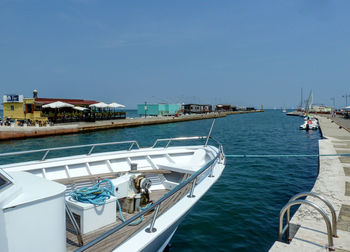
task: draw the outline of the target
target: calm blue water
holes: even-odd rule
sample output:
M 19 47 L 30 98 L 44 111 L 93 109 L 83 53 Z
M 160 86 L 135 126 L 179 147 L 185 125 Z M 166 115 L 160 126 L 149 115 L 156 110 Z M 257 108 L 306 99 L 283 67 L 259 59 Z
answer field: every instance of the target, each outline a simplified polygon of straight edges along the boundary
M 193 209 L 179 228 L 172 241 L 170 251 L 267 251 L 277 237 L 278 219 L 279 211 L 291 196 L 299 192 L 311 189 L 317 176 L 318 166 L 318 158 L 236 158 L 227 160 L 227 165 L 221 178 L 208 192 Z M 320 133 L 311 131 L 307 132 L 298 129 L 303 119 L 299 117 L 288 117 L 279 110 L 268 110 L 263 113 L 233 115 L 218 119 L 212 135 L 224 144 L 225 154 L 317 154 Z M 89 133 L 14 141 L 8 141 L 0 143 L 0 152 L 4 152 L 29 149 L 93 143 L 137 139 L 142 146 L 151 145 L 156 138 L 202 135 L 207 135 L 212 120 L 203 120 L 181 123 L 102 131 Z M 113 148 L 109 146 L 96 151 L 104 151 Z M 0 163 L 13 161 L 8 158 Z

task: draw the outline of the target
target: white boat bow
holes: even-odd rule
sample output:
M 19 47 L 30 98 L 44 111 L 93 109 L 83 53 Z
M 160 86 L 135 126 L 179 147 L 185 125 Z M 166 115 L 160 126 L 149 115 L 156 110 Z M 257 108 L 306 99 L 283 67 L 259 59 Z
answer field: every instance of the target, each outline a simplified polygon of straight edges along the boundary
M 192 208 L 220 177 L 225 167 L 225 160 L 222 145 L 214 139 L 210 137 L 216 146 L 206 144 L 210 138 L 200 136 L 163 139 L 156 140 L 151 148 L 141 148 L 136 141 L 129 141 L 55 148 L 11 153 L 0 153 L 0 157 L 15 156 L 26 154 L 43 153 L 42 160 L 9 164 L 0 166 L 0 231 L 7 235 L 0 237 L 0 246 L 6 252 L 29 250 L 46 251 L 163 251 L 181 222 Z M 109 179 L 114 192 L 102 206 L 78 201 L 71 194 L 84 187 L 91 186 L 104 179 Z M 47 159 L 52 151 L 71 151 L 80 148 L 90 148 L 87 154 Z M 129 144 L 128 150 L 94 153 L 97 147 L 103 146 Z M 197 145 L 168 147 L 173 141 L 206 140 L 205 145 Z M 167 143 L 163 147 L 156 147 L 163 142 Z M 40 223 L 40 230 L 39 234 L 36 223 Z M 119 213 L 127 217 L 124 221 Z M 137 225 L 129 226 L 137 221 Z M 24 242 L 19 243 L 18 239 Z

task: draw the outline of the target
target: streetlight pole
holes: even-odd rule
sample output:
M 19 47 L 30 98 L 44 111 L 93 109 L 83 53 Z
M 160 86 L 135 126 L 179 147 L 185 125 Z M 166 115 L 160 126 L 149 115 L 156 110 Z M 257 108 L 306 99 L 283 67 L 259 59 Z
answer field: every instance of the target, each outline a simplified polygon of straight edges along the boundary
M 335 97 L 331 97 L 333 98 L 329 98 L 333 101 L 333 107 L 335 110 Z
M 342 96 L 342 97 L 346 99 L 346 108 L 348 103 L 347 101 L 347 98 L 350 97 L 350 95 L 346 94 Z

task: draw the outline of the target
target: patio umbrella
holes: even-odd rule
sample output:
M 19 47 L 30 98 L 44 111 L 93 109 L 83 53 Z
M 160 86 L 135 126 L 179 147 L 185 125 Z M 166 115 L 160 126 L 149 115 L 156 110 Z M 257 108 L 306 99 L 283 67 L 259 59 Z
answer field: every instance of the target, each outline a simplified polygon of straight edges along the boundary
M 109 105 L 103 102 L 99 102 L 99 103 L 89 105 L 89 107 L 102 108 L 107 108 Z
M 72 108 L 76 110 L 83 111 L 87 110 L 89 109 L 82 107 L 76 106 Z
M 125 106 L 124 105 L 113 102 L 114 103 L 111 103 L 107 106 L 110 108 L 125 108 Z
M 42 106 L 44 108 L 61 108 L 68 107 L 73 108 L 74 106 L 74 105 L 67 103 L 59 101 L 55 101 L 57 102 L 50 103 Z

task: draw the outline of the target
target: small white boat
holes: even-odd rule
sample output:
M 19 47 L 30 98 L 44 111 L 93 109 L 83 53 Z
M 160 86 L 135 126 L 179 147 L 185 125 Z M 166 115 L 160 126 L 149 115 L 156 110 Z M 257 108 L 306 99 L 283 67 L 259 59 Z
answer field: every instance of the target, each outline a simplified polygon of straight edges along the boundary
M 0 156 L 13 156 L 18 160 L 19 155 L 43 153 L 42 160 L 19 163 L 14 163 L 0 166 L 0 246 L 2 252 L 36 251 L 163 251 L 173 236 L 179 225 L 189 211 L 220 177 L 225 167 L 225 159 L 222 146 L 217 140 L 214 145 L 207 145 L 210 136 L 206 137 L 186 137 L 170 139 L 158 139 L 151 148 L 140 148 L 136 141 L 120 142 L 65 147 L 9 153 L 1 153 Z M 101 183 L 93 188 L 103 189 L 112 192 L 104 198 L 104 202 L 85 203 L 73 193 L 89 191 L 97 182 Z M 62 150 L 72 152 L 77 148 L 90 148 L 88 154 L 46 159 L 51 152 Z M 130 144 L 130 149 L 122 151 L 114 151 L 92 154 L 93 150 L 98 146 Z M 169 147 L 172 141 L 201 140 L 206 141 L 204 145 Z M 165 141 L 166 147 L 155 147 Z
M 319 126 L 317 118 L 316 118 L 312 116 L 308 116 L 304 118 L 304 122 L 301 126 L 300 124 L 300 129 L 305 130 L 315 130 L 319 128 Z

